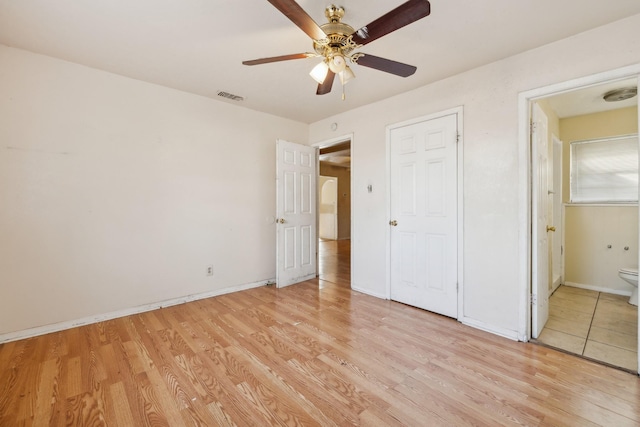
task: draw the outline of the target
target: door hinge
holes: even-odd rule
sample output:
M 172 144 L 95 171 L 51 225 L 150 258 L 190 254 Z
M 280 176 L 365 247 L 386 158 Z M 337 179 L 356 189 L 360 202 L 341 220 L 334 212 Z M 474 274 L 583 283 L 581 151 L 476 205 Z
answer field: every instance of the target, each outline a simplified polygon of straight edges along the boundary
M 529 303 L 533 305 L 537 305 L 537 296 L 532 294 L 529 294 Z
M 460 135 L 458 132 L 456 135 L 456 143 L 459 143 L 460 141 Z
M 530 123 L 530 132 L 533 133 L 536 129 L 536 123 L 532 121 Z

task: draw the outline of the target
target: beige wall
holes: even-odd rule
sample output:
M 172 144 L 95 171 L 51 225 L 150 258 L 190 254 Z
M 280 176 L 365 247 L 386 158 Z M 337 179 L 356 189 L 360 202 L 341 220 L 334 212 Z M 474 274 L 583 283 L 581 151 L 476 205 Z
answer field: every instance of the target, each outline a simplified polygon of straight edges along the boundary
M 637 266 L 638 260 L 638 206 L 588 206 L 566 205 L 565 212 L 565 284 L 584 287 L 607 292 L 630 294 L 633 288 L 618 276 L 618 270 L 622 267 L 630 267 Z
M 322 162 L 320 164 L 320 175 L 336 177 L 338 178 L 338 239 L 350 239 L 351 235 L 351 173 L 349 168 L 338 167 Z
M 565 283 L 615 293 L 631 293 L 631 286 L 618 277 L 618 269 L 622 267 L 634 267 L 638 265 L 638 207 L 613 205 L 604 206 L 582 205 L 566 205 L 565 210 Z M 570 156 L 570 142 L 575 141 L 638 133 L 638 115 L 637 106 L 616 110 L 562 119 L 560 121 L 560 136 L 564 143 L 563 168 L 563 199 L 568 202 L 569 198 Z

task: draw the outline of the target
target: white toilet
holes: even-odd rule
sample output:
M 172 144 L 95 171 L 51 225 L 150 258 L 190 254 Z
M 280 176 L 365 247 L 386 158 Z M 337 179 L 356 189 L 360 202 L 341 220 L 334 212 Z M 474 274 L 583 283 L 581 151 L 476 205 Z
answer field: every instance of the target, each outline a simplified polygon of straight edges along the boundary
M 620 268 L 618 273 L 619 277 L 626 281 L 628 283 L 635 287 L 629 299 L 629 303 L 633 305 L 638 306 L 638 268 Z

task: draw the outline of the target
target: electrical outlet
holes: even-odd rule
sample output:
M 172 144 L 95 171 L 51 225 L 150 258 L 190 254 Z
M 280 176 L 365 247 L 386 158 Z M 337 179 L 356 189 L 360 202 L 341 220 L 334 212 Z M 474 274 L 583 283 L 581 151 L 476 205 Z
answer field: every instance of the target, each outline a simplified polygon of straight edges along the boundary
M 214 272 L 213 266 L 211 265 L 207 267 L 206 274 L 208 276 L 213 276 Z

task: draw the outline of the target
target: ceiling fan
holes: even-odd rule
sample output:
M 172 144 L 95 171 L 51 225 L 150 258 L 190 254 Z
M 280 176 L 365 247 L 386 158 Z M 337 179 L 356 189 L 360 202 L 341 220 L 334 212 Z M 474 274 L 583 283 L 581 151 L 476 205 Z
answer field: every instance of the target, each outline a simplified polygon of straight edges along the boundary
M 331 90 L 337 73 L 343 86 L 355 76 L 348 64 L 357 64 L 403 77 L 407 77 L 415 73 L 417 67 L 368 54 L 353 51 L 383 36 L 429 15 L 430 11 L 430 3 L 426 0 L 410 0 L 363 27 L 357 30 L 340 21 L 346 12 L 342 6 L 331 5 L 324 11 L 329 23 L 319 25 L 293 0 L 267 0 L 312 39 L 315 52 L 300 53 L 243 61 L 244 65 L 256 65 L 289 60 L 319 57 L 323 59 L 309 74 L 318 82 L 317 95 L 328 94 Z

